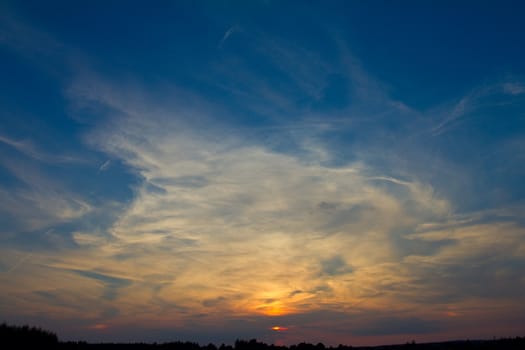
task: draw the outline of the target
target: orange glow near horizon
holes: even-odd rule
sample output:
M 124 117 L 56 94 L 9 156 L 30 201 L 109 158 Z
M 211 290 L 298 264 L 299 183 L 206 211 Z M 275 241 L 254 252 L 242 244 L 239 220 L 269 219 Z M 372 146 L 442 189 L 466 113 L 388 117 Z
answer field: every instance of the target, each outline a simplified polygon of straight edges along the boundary
M 97 330 L 104 330 L 108 328 L 108 325 L 106 324 L 96 324 L 90 327 L 89 328 Z
M 293 310 L 283 305 L 284 304 L 280 301 L 270 301 L 272 302 L 261 304 L 263 305 L 259 305 L 255 308 L 257 312 L 262 313 L 267 316 L 281 316 L 286 314 L 293 313 Z
M 265 314 L 269 316 L 281 316 L 285 314 L 286 314 L 285 310 L 277 306 L 271 306 L 263 308 L 264 315 Z
M 271 329 L 274 331 L 280 332 L 278 331 L 285 331 L 289 329 L 286 327 L 278 326 L 274 326 Z

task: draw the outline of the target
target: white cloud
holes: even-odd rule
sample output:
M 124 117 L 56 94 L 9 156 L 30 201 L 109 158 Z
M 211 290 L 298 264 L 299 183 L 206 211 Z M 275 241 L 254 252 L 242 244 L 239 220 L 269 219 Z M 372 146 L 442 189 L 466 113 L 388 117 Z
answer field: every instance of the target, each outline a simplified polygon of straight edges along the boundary
M 89 98 L 103 104 L 107 101 L 113 107 L 124 106 L 116 119 L 89 135 L 88 142 L 133 169 L 142 180 L 135 190 L 134 200 L 109 230 L 114 239 L 103 244 L 81 234 L 76 238 L 96 251 L 98 264 L 88 263 L 90 269 L 104 264 L 123 276 L 129 273 L 129 261 L 134 261 L 133 278 L 144 282 L 130 287 L 129 293 L 136 293 L 146 300 L 155 299 L 158 305 L 174 304 L 196 313 L 215 312 L 242 315 L 257 313 L 272 315 L 283 313 L 310 312 L 319 308 L 350 312 L 358 305 L 361 310 L 379 310 L 396 303 L 396 313 L 416 307 L 426 309 L 428 300 L 444 302 L 453 295 L 458 310 L 473 300 L 460 293 L 476 286 L 469 280 L 445 279 L 439 274 L 450 273 L 446 268 L 450 262 L 459 269 L 452 276 L 463 276 L 471 270 L 461 265 L 487 254 L 491 245 L 502 244 L 493 233 L 502 231 L 497 224 L 473 226 L 489 214 L 480 213 L 456 215 L 452 203 L 438 194 L 430 184 L 422 182 L 405 170 L 382 173 L 370 166 L 364 152 L 352 162 L 330 166 L 331 151 L 313 131 L 292 133 L 300 149 L 292 153 L 279 152 L 255 138 L 248 139 L 233 128 L 225 129 L 211 121 L 216 116 L 208 110 L 165 107 L 148 101 L 148 97 L 133 98 L 135 91 L 113 88 L 107 83 L 96 83 L 106 87 L 102 93 L 92 90 Z M 431 231 L 459 226 L 464 227 L 460 235 L 431 239 Z M 348 264 L 336 274 L 321 274 L 324 262 L 337 260 Z M 515 228 L 499 252 L 523 239 Z M 209 120 L 204 128 L 195 127 L 186 117 L 194 112 L 196 121 Z M 211 310 L 204 301 L 217 299 L 221 300 Z M 120 298 L 131 302 L 132 296 L 123 290 Z M 438 285 L 444 281 L 457 284 L 449 289 Z M 521 259 L 521 245 L 516 245 L 516 259 Z M 147 276 L 162 275 L 162 283 Z M 467 250 L 475 240 L 477 251 Z M 392 177 L 391 173 L 403 173 L 403 178 Z M 474 240 L 465 232 L 477 232 Z M 128 101 L 141 101 L 137 106 Z
M 220 41 L 218 46 L 221 47 L 222 47 L 227 39 L 234 33 L 241 30 L 239 26 L 232 26 L 226 31 Z
M 99 168 L 99 172 L 101 172 L 105 171 L 109 168 L 111 164 L 111 160 L 107 160 L 102 164 L 101 164 Z
M 446 133 L 496 90 L 511 95 L 523 94 L 523 85 L 513 83 L 478 89 L 436 111 L 439 119 L 433 128 L 428 126 L 435 119 L 389 97 L 384 86 L 365 72 L 342 43 L 339 47 L 341 55 L 329 63 L 312 51 L 259 37 L 249 49 L 260 55 L 261 62 L 284 75 L 280 84 L 253 72 L 252 66 L 238 57 L 213 70 L 206 81 L 230 92 L 248 111 L 271 120 L 255 131 L 225 125 L 227 107 L 206 102 L 186 91 L 171 88 L 160 97 L 135 81 L 115 85 L 87 71 L 66 91 L 74 107 L 84 108 L 98 117 L 94 130 L 85 137 L 88 144 L 124 165 L 138 177 L 131 202 L 112 207 L 106 203 L 97 208 L 32 167 L 15 162 L 3 164 L 24 186 L 14 189 L 0 188 L 0 211 L 16 217 L 23 230 L 35 230 L 69 222 L 108 208 L 119 213 L 106 232 L 88 227 L 76 228 L 70 233 L 76 247 L 55 252 L 37 251 L 31 254 L 0 248 L 0 283 L 4 286 L 2 312 L 8 314 L 39 312 L 58 318 L 87 318 L 91 324 L 125 325 L 131 318 L 138 324 L 148 319 L 172 327 L 201 317 L 201 324 L 214 317 L 227 320 L 228 316 L 297 314 L 312 317 L 317 310 L 348 315 L 388 309 L 394 314 L 424 314 L 439 318 L 448 307 L 458 314 L 492 315 L 495 311 L 483 313 L 489 301 L 505 312 L 513 311 L 512 298 L 522 298 L 525 281 L 519 272 L 525 258 L 524 231 L 516 222 L 523 210 L 495 223 L 487 213 L 454 214 L 454 204 L 414 171 L 415 165 L 428 168 L 431 155 L 417 136 L 423 127 L 435 135 Z M 331 74 L 342 75 L 349 86 L 350 103 L 337 113 L 317 113 L 305 101 L 321 100 Z M 0 136 L 0 142 L 34 159 L 50 163 L 69 159 L 43 153 L 32 142 Z M 27 33 L 35 39 L 39 34 L 12 22 L 0 26 L 0 41 L 14 49 L 31 53 L 30 40 L 17 43 L 12 33 Z M 327 139 L 344 130 L 347 142 L 338 149 Z M 219 47 L 239 28 L 231 27 L 223 35 Z M 450 165 L 437 162 L 429 171 L 442 167 L 451 175 Z M 459 182 L 455 173 L 443 180 L 448 185 Z M 109 168 L 110 159 L 98 167 L 100 172 Z M 294 148 L 280 147 L 281 142 L 293 144 Z M 59 50 L 61 45 L 50 43 L 52 50 Z M 102 299 L 111 295 L 111 303 Z
M 49 163 L 80 163 L 84 161 L 76 157 L 65 155 L 53 155 L 38 149 L 30 140 L 25 140 L 21 141 L 12 139 L 6 136 L 0 135 L 0 143 L 3 143 L 32 158 L 39 161 Z
M 15 219 L 14 226 L 21 231 L 44 229 L 51 226 L 77 219 L 91 212 L 92 207 L 85 199 L 67 189 L 58 182 L 51 179 L 30 162 L 21 162 L 13 160 L 5 159 L 2 164 L 21 184 L 20 186 L 0 187 L 0 191 L 3 199 L 0 203 L 0 212 L 4 215 Z
M 525 93 L 525 88 L 522 83 L 514 82 L 503 83 L 503 89 L 505 93 L 512 95 L 519 95 Z
M 430 130 L 435 137 L 452 129 L 464 118 L 474 112 L 481 110 L 490 106 L 501 106 L 512 102 L 508 98 L 523 94 L 525 91 L 523 84 L 516 82 L 507 82 L 502 84 L 497 84 L 487 85 L 473 89 L 460 99 L 455 104 L 447 106 L 437 113 L 441 120 Z M 507 100 L 504 104 L 496 98 L 502 94 L 511 95 L 507 96 Z
M 210 123 L 206 129 L 197 129 L 179 120 L 177 108 L 171 114 L 158 106 L 152 109 L 159 113 L 142 114 L 143 105 L 137 108 L 129 101 L 121 117 L 89 135 L 89 143 L 131 167 L 143 181 L 136 187 L 134 200 L 109 230 L 116 240 L 105 244 L 99 260 L 112 261 L 113 269 L 125 271 L 124 265 L 128 258 L 135 262 L 134 277 L 142 280 L 148 275 L 159 273 L 173 277 L 173 281 L 157 291 L 157 298 L 197 310 L 205 308 L 201 301 L 220 297 L 224 298 L 222 305 L 230 312 L 243 314 L 253 312 L 273 314 L 311 309 L 313 304 L 331 305 L 346 300 L 349 308 L 374 289 L 377 282 L 366 277 L 366 273 L 398 259 L 396 248 L 391 241 L 396 232 L 448 214 L 449 204 L 433 192 L 431 187 L 413 180 L 400 180 L 376 173 L 360 160 L 337 168 L 324 165 L 323 154 L 328 154 L 321 143 L 304 142 L 299 144 L 307 146 L 298 154 L 281 153 L 266 147 L 256 139 L 246 140 L 240 133 L 224 130 Z M 352 267 L 343 271 L 346 277 L 319 274 L 323 263 L 335 257 L 346 262 Z M 121 90 L 118 94 L 89 96 L 100 102 L 108 101 L 113 107 L 124 103 L 119 99 L 127 94 Z M 328 285 L 330 292 L 322 291 L 293 295 L 294 290 L 315 291 L 319 285 Z M 88 245 L 97 243 L 83 235 L 76 235 L 78 241 Z M 197 115 L 197 119 L 210 118 Z

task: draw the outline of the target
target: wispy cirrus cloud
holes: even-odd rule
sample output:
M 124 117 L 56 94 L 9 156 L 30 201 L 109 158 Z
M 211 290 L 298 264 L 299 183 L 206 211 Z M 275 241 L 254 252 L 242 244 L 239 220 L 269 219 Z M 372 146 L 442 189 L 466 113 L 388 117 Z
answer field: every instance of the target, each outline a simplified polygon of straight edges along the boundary
M 521 101 L 511 101 L 512 97 L 517 98 L 525 92 L 522 84 L 518 82 L 505 82 L 503 83 L 484 86 L 474 89 L 461 98 L 461 99 L 444 113 L 446 115 L 432 129 L 432 135 L 437 136 L 454 128 L 461 119 L 468 117 L 492 107 L 507 105 L 513 102 L 522 103 Z M 506 96 L 511 98 L 507 98 L 503 102 L 502 97 Z
M 224 34 L 219 42 L 218 47 L 221 48 L 223 48 L 222 47 L 228 38 L 236 32 L 241 31 L 241 28 L 238 26 L 236 25 L 229 28 L 224 33 Z
M 525 87 L 522 83 L 518 82 L 508 82 L 503 84 L 503 91 L 506 93 L 513 95 L 519 95 L 525 93 Z
M 108 170 L 111 165 L 111 160 L 106 160 L 105 162 L 101 164 L 98 171 L 101 172 Z
M 434 325 L 449 325 L 452 313 L 496 316 L 498 311 L 482 309 L 481 304 L 488 301 L 501 305 L 500 316 L 510 310 L 505 303 L 517 295 L 498 292 L 514 280 L 524 255 L 521 248 L 522 228 L 516 223 L 519 215 L 502 217 L 499 222 L 482 213 L 457 213 L 462 208 L 438 186 L 421 175 L 418 167 L 427 155 L 426 133 L 443 114 L 435 113 L 431 118 L 388 96 L 382 85 L 367 74 L 349 53 L 340 56 L 340 65 L 317 64 L 323 57 L 293 67 L 293 62 L 306 53 L 280 47 L 266 52 L 265 63 L 283 72 L 295 95 L 288 95 L 286 85 L 275 86 L 253 73 L 248 65 L 238 65 L 236 72 L 225 72 L 220 66 L 211 76 L 216 81 L 223 81 L 230 97 L 242 92 L 246 109 L 268 117 L 260 126 L 243 125 L 228 116 L 230 108 L 205 100 L 193 92 L 174 89 L 170 99 L 148 92 L 136 82 L 130 85 L 85 72 L 66 91 L 73 105 L 105 116 L 84 138 L 87 144 L 123 165 L 136 176 L 131 201 L 117 211 L 106 231 L 75 230 L 70 234 L 77 247 L 59 257 L 43 253 L 33 256 L 31 264 L 20 266 L 21 272 L 42 271 L 56 279 L 57 293 L 44 290 L 27 297 L 21 305 L 29 305 L 39 298 L 56 299 L 53 309 L 75 314 L 73 295 L 65 292 L 67 278 L 104 301 L 76 292 L 85 305 L 90 305 L 89 324 L 103 324 L 113 328 L 124 327 L 131 316 L 139 323 L 156 322 L 157 327 L 176 324 L 185 329 L 196 323 L 232 322 L 240 318 L 261 318 L 253 324 L 265 324 L 269 316 L 300 325 L 289 332 L 290 339 L 318 326 L 319 314 L 324 313 L 354 320 L 343 325 L 356 329 L 356 335 L 402 333 L 416 322 L 424 325 L 419 330 L 438 332 Z M 301 105 L 293 96 L 306 96 L 319 101 L 328 96 L 331 74 L 340 74 L 353 103 L 326 112 L 311 104 Z M 464 276 L 484 268 L 486 282 L 495 286 L 490 293 L 471 293 L 480 286 Z M 438 106 L 460 118 L 480 99 L 473 95 L 457 108 Z M 492 249 L 496 249 L 492 267 L 471 267 Z M 438 130 L 445 131 L 458 120 L 438 121 Z M 352 144 L 335 143 L 340 134 L 351 135 Z M 20 285 L 33 285 L 25 276 L 16 274 Z M 500 254 L 511 245 L 515 247 L 511 257 Z M 296 117 L 279 121 L 284 112 Z M 459 178 L 453 173 L 446 184 Z M 387 306 L 390 316 L 379 313 Z M 467 249 L 475 240 L 477 249 Z M 354 317 L 367 318 L 359 324 Z M 98 172 L 107 169 L 104 162 Z M 476 231 L 474 239 L 467 233 Z
M 460 235 L 432 241 L 405 235 L 433 222 L 443 224 L 450 220 L 453 208 L 450 202 L 436 194 L 432 186 L 413 179 L 398 179 L 368 166 L 366 157 L 336 168 L 325 164 L 317 155 L 324 152 L 322 142 L 294 153 L 285 153 L 266 147 L 257 139 L 246 140 L 241 133 L 231 128 L 226 134 L 217 129 L 212 133 L 221 137 L 209 138 L 209 130 L 199 130 L 179 121 L 176 114 L 157 108 L 159 114 L 145 118 L 128 103 L 125 111 L 111 127 L 95 130 L 88 138 L 91 144 L 132 167 L 141 177 L 132 206 L 112 225 L 111 234 L 116 238 L 107 259 L 123 256 L 124 261 L 132 257 L 141 267 L 135 271 L 138 277 L 159 271 L 175 278 L 156 292 L 159 299 L 186 306 L 194 312 L 209 312 L 209 306 L 237 316 L 255 313 L 274 315 L 290 313 L 310 313 L 319 308 L 352 311 L 356 304 L 362 310 L 374 310 L 396 301 L 400 313 L 416 304 L 419 308 L 435 300 L 460 305 L 471 298 L 461 293 L 471 288 L 466 280 L 454 279 L 457 288 L 446 290 L 440 277 L 429 277 L 443 268 L 440 264 L 422 262 L 442 260 L 455 253 L 459 260 L 452 263 L 455 269 L 470 271 L 462 264 L 479 258 L 478 253 L 461 248 L 469 245 L 467 236 Z M 490 232 L 496 224 L 471 228 L 467 222 L 465 230 L 474 230 L 487 239 L 481 250 L 493 246 L 498 240 Z M 509 242 L 521 242 L 522 228 L 515 226 L 516 233 Z M 120 104 L 118 94 L 107 98 L 114 106 Z M 171 263 L 161 268 L 152 256 Z M 95 98 L 102 103 L 106 97 L 101 95 Z M 524 259 L 518 249 L 516 260 Z M 418 315 L 408 314 L 408 320 L 413 320 Z M 511 280 L 495 284 L 501 287 Z M 179 297 L 170 297 L 176 289 Z M 501 257 L 501 263 L 511 258 Z
M 9 8 L 4 7 L 0 17 L 1 21 L 0 30 L 0 44 L 4 45 L 14 50 L 28 58 L 30 52 L 48 56 L 55 54 L 63 49 L 63 45 L 51 35 L 33 26 L 20 17 L 15 15 Z
M 122 329 L 134 326 L 183 329 L 188 335 L 195 324 L 211 333 L 218 323 L 242 333 L 262 337 L 275 319 L 289 324 L 289 339 L 323 339 L 318 328 L 340 340 L 351 330 L 358 337 L 393 336 L 449 330 L 477 318 L 506 318 L 525 291 L 520 273 L 525 257 L 521 209 L 498 214 L 466 210 L 457 199 L 481 188 L 462 186 L 465 178 L 470 184 L 476 169 L 438 153 L 452 150 L 435 140 L 445 135 L 485 103 L 497 94 L 515 98 L 521 96 L 521 84 L 477 89 L 453 103 L 446 101 L 429 111 L 419 111 L 391 97 L 382 83 L 368 74 L 341 41 L 332 44 L 338 54 L 329 59 L 302 47 L 255 35 L 244 53 L 228 55 L 226 42 L 239 28 L 230 27 L 220 42 L 225 59 L 204 72 L 200 79 L 221 91 L 220 99 L 209 99 L 190 89 L 169 87 L 161 94 L 138 81 L 118 81 L 84 70 L 65 91 L 75 119 L 79 110 L 98 119 L 83 141 L 108 159 L 98 167 L 98 176 L 106 175 L 119 162 L 133 177 L 131 198 L 123 203 L 104 202 L 96 205 L 30 168 L 11 161 L 5 166 L 24 186 L 4 191 L 2 210 L 20 221 L 24 230 L 41 230 L 51 226 L 78 223 L 65 228 L 72 245 L 60 248 L 59 255 L 40 250 L 25 260 L 23 252 L 8 250 L 0 259 L 1 266 L 15 266 L 17 274 L 2 274 L 9 296 L 15 295 L 17 309 L 49 314 L 60 319 L 83 317 L 84 327 Z M 59 159 L 38 150 L 31 142 L 2 137 L 1 142 L 35 160 L 50 163 Z M 82 225 L 96 209 L 112 211 L 105 225 Z M 278 76 L 258 72 L 245 52 L 258 57 L 257 64 Z M 11 304 L 3 309 L 7 314 L 17 312 Z
M 0 136 L 0 142 L 11 147 L 17 151 L 35 160 L 47 163 L 84 163 L 87 161 L 77 156 L 59 155 L 51 154 L 41 150 L 37 147 L 34 144 L 31 140 L 17 140 L 1 135 Z
M 82 196 L 75 194 L 60 184 L 50 179 L 33 165 L 12 160 L 4 160 L 2 164 L 19 182 L 19 186 L 12 186 L 8 188 L 1 186 L 0 190 L 3 194 L 3 200 L 0 205 L 0 211 L 13 219 L 12 226 L 23 231 L 30 231 L 49 228 L 50 226 L 65 222 L 82 217 L 91 211 L 92 207 Z
M 131 112 L 112 127 L 98 130 L 89 137 L 90 143 L 133 167 L 140 175 L 144 182 L 137 188 L 134 202 L 127 212 L 116 222 L 111 231 L 124 251 L 130 248 L 135 259 L 142 254 L 138 249 L 158 255 L 168 246 L 192 261 L 192 265 L 172 257 L 178 272 L 184 274 L 187 286 L 193 285 L 191 269 L 199 268 L 199 275 L 206 273 L 208 280 L 213 280 L 218 276 L 231 276 L 230 280 L 216 281 L 214 290 L 208 290 L 212 295 L 224 288 L 228 294 L 228 285 L 238 285 L 251 274 L 265 276 L 269 266 L 287 266 L 281 278 L 291 278 L 294 269 L 310 269 L 313 276 L 335 254 L 342 254 L 352 266 L 366 265 L 366 261 L 386 259 L 391 252 L 380 241 L 396 228 L 414 224 L 411 211 L 416 207 L 404 206 L 388 188 L 376 188 L 376 177 L 368 176 L 366 168 L 359 162 L 345 167 L 335 168 L 326 167 L 312 160 L 316 156 L 306 156 L 303 160 L 295 155 L 275 152 L 256 142 L 248 142 L 240 134 L 230 133 L 226 136 L 209 139 L 207 131 L 193 130 L 165 112 L 154 118 L 143 119 L 139 113 Z M 394 190 L 439 216 L 448 210 L 446 202 L 429 194 L 422 186 L 406 181 Z M 252 308 L 261 312 L 278 312 L 279 305 L 265 304 L 264 300 L 276 299 L 272 292 L 288 296 L 295 288 L 282 287 L 282 291 L 275 291 L 277 280 L 268 295 L 252 296 Z M 397 218 L 388 224 L 374 223 L 374 234 L 367 228 L 377 216 Z M 305 279 L 295 282 L 304 290 L 314 290 L 320 282 L 310 283 Z M 364 253 L 364 245 L 379 243 L 374 249 L 377 253 Z M 272 252 L 276 249 L 286 249 L 290 254 L 277 258 Z M 354 247 L 343 253 L 339 247 L 342 240 Z M 117 95 L 108 99 L 114 105 L 119 105 Z M 301 232 L 301 243 L 297 242 L 294 232 Z M 303 262 L 293 269 L 293 260 Z M 212 266 L 206 263 L 210 258 L 217 263 Z M 300 298 L 297 293 L 294 297 L 300 306 Z M 223 251 L 225 246 L 229 247 L 230 254 Z M 104 100 L 104 96 L 97 96 L 98 101 Z M 240 263 L 245 270 L 237 270 Z M 307 154 L 312 151 L 306 150 L 299 154 Z M 338 266 L 333 271 L 342 271 Z

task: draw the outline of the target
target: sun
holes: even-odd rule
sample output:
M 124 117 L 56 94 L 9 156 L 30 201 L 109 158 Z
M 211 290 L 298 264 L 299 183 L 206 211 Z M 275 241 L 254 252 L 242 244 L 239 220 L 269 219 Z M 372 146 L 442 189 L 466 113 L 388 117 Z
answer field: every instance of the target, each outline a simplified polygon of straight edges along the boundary
M 278 332 L 283 331 L 289 330 L 288 329 L 287 327 L 279 326 L 273 326 L 271 329 L 274 331 Z

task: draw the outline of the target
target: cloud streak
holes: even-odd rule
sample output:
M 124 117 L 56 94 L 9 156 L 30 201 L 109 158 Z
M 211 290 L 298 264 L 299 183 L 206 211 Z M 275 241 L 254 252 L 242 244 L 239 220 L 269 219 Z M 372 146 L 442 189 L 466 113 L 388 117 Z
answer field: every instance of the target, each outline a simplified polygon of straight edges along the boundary
M 222 48 L 224 44 L 229 37 L 236 32 L 242 31 L 240 30 L 242 29 L 238 26 L 232 26 L 225 32 L 223 36 L 219 42 L 218 47 L 221 48 Z
M 27 140 L 23 141 L 14 140 L 8 137 L 0 135 L 0 142 L 5 144 L 13 148 L 19 152 L 29 157 L 41 162 L 50 163 L 79 163 L 86 162 L 76 157 L 69 156 L 63 155 L 54 155 L 48 154 L 37 149 L 32 142 Z

